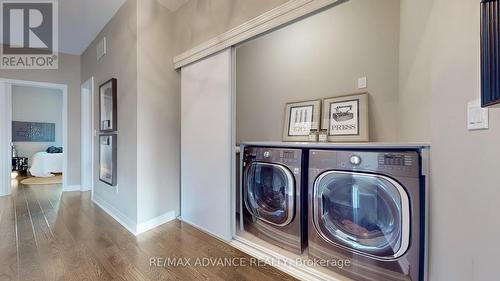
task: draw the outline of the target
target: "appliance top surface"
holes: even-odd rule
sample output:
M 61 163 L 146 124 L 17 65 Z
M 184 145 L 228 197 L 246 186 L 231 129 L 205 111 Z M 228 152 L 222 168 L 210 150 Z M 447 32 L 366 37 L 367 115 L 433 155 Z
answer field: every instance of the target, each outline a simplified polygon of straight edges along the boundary
M 379 142 L 355 143 L 323 143 L 301 142 L 275 142 L 271 141 L 255 142 L 241 142 L 240 145 L 249 146 L 281 147 L 294 148 L 322 149 L 354 149 L 358 148 L 363 149 L 421 149 L 430 148 L 430 144 L 426 143 L 385 143 Z

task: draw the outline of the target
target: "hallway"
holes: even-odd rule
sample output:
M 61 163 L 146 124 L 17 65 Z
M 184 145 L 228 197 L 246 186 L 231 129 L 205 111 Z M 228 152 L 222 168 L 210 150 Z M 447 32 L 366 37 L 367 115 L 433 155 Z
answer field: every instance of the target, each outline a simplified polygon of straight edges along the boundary
M 30 186 L 15 183 L 11 197 L 0 197 L 0 280 L 187 280 L 291 280 L 289 276 L 269 266 L 216 267 L 188 266 L 150 266 L 150 259 L 155 257 L 168 258 L 189 258 L 194 261 L 197 257 L 224 258 L 238 258 L 251 259 L 247 255 L 214 238 L 203 233 L 177 220 L 169 223 L 136 237 L 131 234 L 97 206 L 90 201 L 90 192 L 82 193 L 78 192 L 62 193 L 60 185 Z

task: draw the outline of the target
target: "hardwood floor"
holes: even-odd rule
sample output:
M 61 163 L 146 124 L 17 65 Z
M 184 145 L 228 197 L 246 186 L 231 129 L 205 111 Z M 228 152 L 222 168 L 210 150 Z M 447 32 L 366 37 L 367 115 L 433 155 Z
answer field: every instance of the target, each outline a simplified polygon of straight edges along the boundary
M 293 278 L 269 266 L 258 264 L 249 256 L 234 248 L 179 221 L 173 221 L 136 237 L 131 234 L 97 206 L 90 201 L 90 192 L 82 193 L 78 192 L 62 193 L 60 185 L 30 186 L 15 183 L 12 196 L 0 197 L 0 280 L 50 280 L 210 280 L 294 280 Z M 182 262 L 192 266 L 170 266 L 162 259 L 175 258 L 184 258 Z M 222 261 L 245 265 L 243 266 L 222 266 L 216 262 Z M 213 262 L 215 266 L 203 266 L 195 262 Z

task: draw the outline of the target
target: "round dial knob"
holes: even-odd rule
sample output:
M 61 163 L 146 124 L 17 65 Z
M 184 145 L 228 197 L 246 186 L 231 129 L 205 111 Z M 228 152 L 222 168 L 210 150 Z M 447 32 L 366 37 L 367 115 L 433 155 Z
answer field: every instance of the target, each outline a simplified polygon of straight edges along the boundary
M 356 166 L 361 164 L 362 160 L 361 157 L 357 156 L 358 155 L 354 155 L 352 156 L 351 156 L 349 161 L 350 161 L 351 164 Z
M 265 151 L 263 155 L 265 158 L 269 158 L 270 156 L 270 151 Z

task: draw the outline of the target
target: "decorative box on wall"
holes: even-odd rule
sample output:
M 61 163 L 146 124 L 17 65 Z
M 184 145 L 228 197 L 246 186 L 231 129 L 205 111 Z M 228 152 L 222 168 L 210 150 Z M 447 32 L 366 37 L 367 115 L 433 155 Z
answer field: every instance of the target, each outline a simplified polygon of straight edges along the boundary
M 481 4 L 481 105 L 484 107 L 500 104 L 500 55 L 499 51 L 500 45 L 500 0 L 482 0 L 480 6 Z
M 99 125 L 100 131 L 104 133 L 99 136 L 99 180 L 111 186 L 117 186 L 117 139 L 118 137 L 116 133 L 117 129 L 117 79 L 113 78 L 100 85 L 99 90 Z
M 113 78 L 103 83 L 99 88 L 99 103 L 100 101 L 99 109 L 100 123 L 99 121 L 100 131 L 103 132 L 112 132 L 117 131 L 117 79 Z
M 117 178 L 117 135 L 111 134 L 104 134 L 100 135 L 99 142 L 99 156 L 100 154 L 99 162 L 99 177 L 100 181 L 112 186 L 116 186 Z

